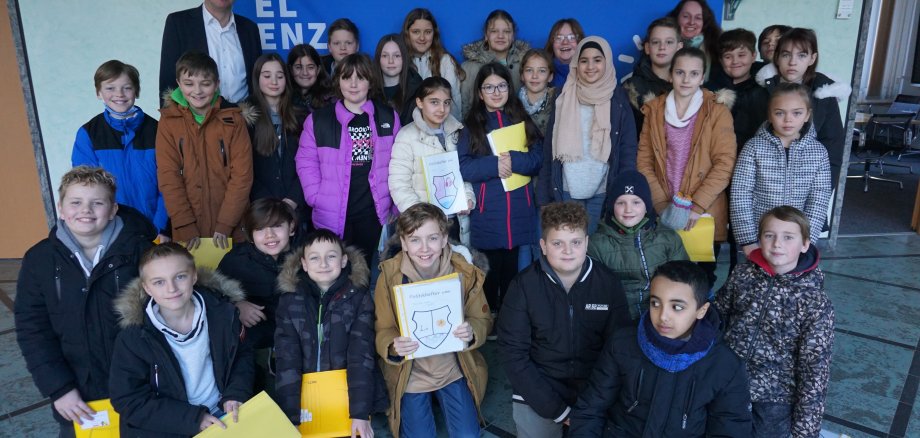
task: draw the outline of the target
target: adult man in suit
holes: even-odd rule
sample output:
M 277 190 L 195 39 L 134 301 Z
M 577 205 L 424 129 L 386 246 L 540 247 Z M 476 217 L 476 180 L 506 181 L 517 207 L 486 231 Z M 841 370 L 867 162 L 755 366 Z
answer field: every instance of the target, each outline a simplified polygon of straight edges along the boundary
M 210 55 L 218 65 L 221 88 L 220 93 L 227 101 L 235 103 L 247 97 L 250 92 L 250 77 L 255 60 L 262 54 L 258 29 L 255 23 L 248 19 L 232 12 L 234 0 L 205 0 L 202 6 L 169 14 L 166 20 L 162 43 L 159 82 L 160 94 L 168 89 L 176 87 L 175 63 L 186 51 L 196 51 Z

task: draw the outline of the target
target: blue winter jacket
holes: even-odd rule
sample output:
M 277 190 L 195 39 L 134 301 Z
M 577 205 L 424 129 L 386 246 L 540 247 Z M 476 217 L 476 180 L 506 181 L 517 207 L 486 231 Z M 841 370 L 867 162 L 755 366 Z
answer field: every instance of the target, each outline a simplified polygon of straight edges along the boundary
M 112 174 L 117 181 L 116 202 L 131 206 L 139 211 L 150 220 L 160 232 L 166 228 L 167 216 L 163 198 L 158 188 L 155 149 L 157 121 L 139 109 L 132 118 L 119 119 L 112 116 L 107 108 L 78 129 L 72 153 L 72 166 L 87 165 L 101 167 Z
M 498 157 L 492 154 L 482 155 L 471 152 L 470 133 L 465 127 L 461 132 L 457 147 L 463 181 L 471 184 L 476 195 L 476 208 L 470 212 L 471 228 L 471 244 L 474 248 L 482 250 L 499 249 L 509 249 L 525 244 L 536 243 L 536 210 L 532 182 L 511 192 L 505 192 L 498 174 Z M 530 145 L 528 153 L 511 151 L 512 172 L 533 177 L 539 173 L 542 159 L 542 145 L 539 141 Z M 487 114 L 487 132 L 514 124 L 502 110 Z

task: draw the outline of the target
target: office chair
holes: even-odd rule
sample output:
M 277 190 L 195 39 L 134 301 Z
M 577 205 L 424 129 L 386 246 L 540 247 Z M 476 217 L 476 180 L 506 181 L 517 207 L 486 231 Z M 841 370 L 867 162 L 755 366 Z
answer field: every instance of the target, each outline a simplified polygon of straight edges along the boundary
M 874 114 L 863 128 L 854 132 L 858 137 L 858 146 L 852 154 L 861 160 L 849 163 L 849 165 L 863 164 L 863 173 L 859 175 L 847 175 L 851 179 L 860 178 L 864 180 L 864 192 L 868 192 L 870 180 L 893 183 L 897 184 L 903 190 L 903 182 L 894 179 L 884 178 L 884 166 L 889 166 L 907 168 L 912 174 L 912 167 L 908 165 L 885 163 L 884 158 L 898 152 L 903 152 L 911 143 L 913 139 L 911 124 L 917 113 L 889 114 Z M 880 168 L 879 176 L 872 175 L 870 171 L 873 164 Z
M 920 113 L 920 96 L 915 96 L 899 94 L 887 111 L 888 114 L 911 113 L 915 113 L 915 119 L 911 127 L 913 138 L 917 138 L 917 131 L 916 118 Z M 903 156 L 920 154 L 920 149 L 913 148 L 911 143 L 907 143 L 906 147 L 898 155 L 897 161 L 900 161 Z

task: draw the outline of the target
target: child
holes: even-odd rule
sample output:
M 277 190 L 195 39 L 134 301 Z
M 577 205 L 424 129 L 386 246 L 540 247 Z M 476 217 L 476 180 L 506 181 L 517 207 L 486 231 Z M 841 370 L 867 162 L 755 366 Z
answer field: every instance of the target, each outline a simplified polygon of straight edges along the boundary
M 322 57 L 322 65 L 328 75 L 333 76 L 335 72 L 336 64 L 340 62 L 347 56 L 359 52 L 360 48 L 359 31 L 357 27 L 352 21 L 347 18 L 338 18 L 329 25 L 328 31 L 328 48 L 329 54 Z
M 423 80 L 411 65 L 407 49 L 400 36 L 396 34 L 388 34 L 381 38 L 376 49 L 374 59 L 378 73 L 382 80 L 382 94 L 386 102 L 399 113 L 402 126 L 412 122 L 412 113 L 415 107 L 414 95 Z
M 135 67 L 116 60 L 111 60 L 102 64 L 95 72 L 94 80 L 97 97 L 104 102 L 104 111 L 78 129 L 74 144 L 71 160 L 74 167 L 81 165 L 102 167 L 112 174 L 122 187 L 116 194 L 116 202 L 135 208 L 150 220 L 158 229 L 160 242 L 168 241 L 166 234 L 167 214 L 163 198 L 158 188 L 157 180 L 155 146 L 157 127 L 157 121 L 135 105 L 135 99 L 140 97 L 140 84 L 139 73 Z
M 450 113 L 457 120 L 461 120 L 461 83 L 466 77 L 457 60 L 443 47 L 437 22 L 429 9 L 417 8 L 412 10 L 407 14 L 402 27 L 403 38 L 411 56 L 413 65 L 423 80 L 433 76 L 441 77 L 447 80 L 450 85 L 451 95 L 451 104 Z
M 485 65 L 493 62 L 501 64 L 510 70 L 513 81 L 509 82 L 509 86 L 513 85 L 512 92 L 521 87 L 521 62 L 523 54 L 531 47 L 526 41 L 516 39 L 517 31 L 517 26 L 510 14 L 506 10 L 496 9 L 489 14 L 483 26 L 483 39 L 463 45 L 462 50 L 465 60 L 462 64 L 464 75 L 461 92 L 462 114 L 465 120 L 473 106 L 474 97 L 479 91 L 474 86 L 479 70 Z
M 659 265 L 672 260 L 689 260 L 681 239 L 674 230 L 658 226 L 656 216 L 653 206 L 651 195 L 647 181 L 642 174 L 634 170 L 629 170 L 619 175 L 613 183 L 614 192 L 608 193 L 611 204 L 608 210 L 612 213 L 599 223 L 597 231 L 591 237 L 588 247 L 588 255 L 595 259 L 616 273 L 623 285 L 629 307 L 630 318 L 637 323 L 639 318 L 648 308 L 648 295 L 652 277 Z
M 304 115 L 308 115 L 316 109 L 326 105 L 334 101 L 334 93 L 330 84 L 330 76 L 322 66 L 322 60 L 318 52 L 311 46 L 307 44 L 299 44 L 290 49 L 287 59 L 287 65 L 293 80 L 290 86 L 293 90 L 292 97 L 295 106 L 304 111 Z
M 578 21 L 574 18 L 563 18 L 556 21 L 551 28 L 544 49 L 548 53 L 553 54 L 553 78 L 550 85 L 554 88 L 560 89 L 565 83 L 569 74 L 571 61 L 576 55 L 575 49 L 578 44 L 585 36 L 584 30 Z
M 680 28 L 675 19 L 670 17 L 655 19 L 648 27 L 646 37 L 643 44 L 643 52 L 645 56 L 641 56 L 638 64 L 633 71 L 632 75 L 625 81 L 623 86 L 627 90 L 635 119 L 637 129 L 642 129 L 644 118 L 641 110 L 643 105 L 656 97 L 671 91 L 670 66 L 675 53 L 684 46 L 680 36 Z
M 172 225 L 172 239 L 187 243 L 189 249 L 197 248 L 200 237 L 213 237 L 216 245 L 221 248 L 228 247 L 228 238 L 241 239 L 245 236 L 239 226 L 240 219 L 248 203 L 252 180 L 252 154 L 250 141 L 240 108 L 225 103 L 218 93 L 219 83 L 217 65 L 207 54 L 191 52 L 182 56 L 176 65 L 176 76 L 179 87 L 164 97 L 165 105 L 161 110 L 156 142 L 157 173 L 159 184 Z
M 748 392 L 748 378 L 742 362 L 721 340 L 719 315 L 707 301 L 709 289 L 705 272 L 690 261 L 670 261 L 658 267 L 652 280 L 649 301 L 650 310 L 643 313 L 638 327 L 622 331 L 609 340 L 599 358 L 586 390 L 581 393 L 571 417 L 570 437 L 606 436 L 629 437 L 652 436 L 670 437 L 683 436 L 697 437 L 710 436 L 745 438 L 751 437 L 750 396 Z
M 752 75 L 752 68 L 755 58 L 755 37 L 753 33 L 745 29 L 733 29 L 722 34 L 719 39 L 720 61 L 727 79 L 725 89 L 735 92 L 735 100 L 731 106 L 731 110 L 738 151 L 751 139 L 766 119 L 769 94 L 766 89 L 757 84 Z
M 320 229 L 307 236 L 304 245 L 285 261 L 283 269 L 277 279 L 282 294 L 278 305 L 275 350 L 277 357 L 277 398 L 281 407 L 296 425 L 302 422 L 309 413 L 301 410 L 302 375 L 306 373 L 346 369 L 349 405 L 352 433 L 363 437 L 374 436 L 369 419 L 371 414 L 386 409 L 387 398 L 374 353 L 374 301 L 368 289 L 369 269 L 360 253 L 353 247 L 345 248 L 341 239 L 330 230 Z
M 683 47 L 691 48 L 697 48 L 704 52 L 705 56 L 704 80 L 714 76 L 718 77 L 721 73 L 721 65 L 717 62 L 718 50 L 718 38 L 722 31 L 718 21 L 712 9 L 705 0 L 680 0 L 667 15 L 678 22 L 680 29 L 680 35 L 683 42 Z
M 555 88 L 549 86 L 553 78 L 553 72 L 551 68 L 551 60 L 547 52 L 537 49 L 529 49 L 522 58 L 521 80 L 523 85 L 518 92 L 518 96 L 526 111 L 536 125 L 542 135 L 546 132 L 546 128 L 556 96 Z
M 555 102 L 555 109 L 547 125 L 543 162 L 539 179 L 538 204 L 542 206 L 554 201 L 574 200 L 584 205 L 588 213 L 589 223 L 587 231 L 589 235 L 594 232 L 602 215 L 607 192 L 612 190 L 611 184 L 619 173 L 636 167 L 636 129 L 626 93 L 622 87 L 618 87 L 610 46 L 603 38 L 592 36 L 584 39 L 578 44 L 576 57 L 570 65 L 572 71 Z
M 390 107 L 376 101 L 382 87 L 371 60 L 365 54 L 354 54 L 344 57 L 337 67 L 333 81 L 336 86 L 338 98 L 335 104 L 317 110 L 307 118 L 295 160 L 306 201 L 313 209 L 312 220 L 314 227 L 328 229 L 360 249 L 368 265 L 376 252 L 382 229 L 397 213 L 387 187 L 388 169 L 393 142 L 401 126 L 396 112 Z
M 701 88 L 705 75 L 705 55 L 700 49 L 684 47 L 675 54 L 671 70 L 674 89 L 666 95 L 660 96 L 645 105 L 643 111 L 646 117 L 639 141 L 637 168 L 648 180 L 655 209 L 660 218 L 659 223 L 669 228 L 691 230 L 704 212 L 713 216 L 715 225 L 714 242 L 724 242 L 727 238 L 728 205 L 726 189 L 729 183 L 736 156 L 736 147 L 731 115 L 726 105 L 726 93 L 715 94 Z M 715 262 L 704 265 L 712 285 L 715 281 Z M 716 244 L 713 249 L 717 256 L 720 245 Z
M 403 127 L 397 135 L 394 144 L 389 169 L 388 183 L 393 202 L 400 211 L 404 211 L 413 205 L 422 202 L 427 202 L 428 198 L 421 161 L 422 157 L 456 150 L 460 132 L 463 126 L 451 113 L 451 98 L 452 94 L 449 82 L 442 77 L 432 76 L 422 81 L 415 99 L 416 108 L 413 112 L 414 122 Z M 469 221 L 468 212 L 460 215 L 456 228 L 452 220 L 451 231 L 457 230 L 456 238 L 465 244 L 469 244 Z M 464 187 L 466 193 L 468 210 L 474 209 L 475 204 L 475 195 L 470 184 L 465 182 Z
M 85 402 L 109 398 L 108 378 L 112 354 L 111 347 L 118 331 L 115 315 L 111 312 L 112 302 L 122 286 L 138 275 L 137 262 L 142 252 L 152 245 L 156 230 L 145 217 L 135 210 L 115 203 L 116 189 L 114 176 L 101 168 L 78 166 L 63 175 L 60 187 L 58 210 L 60 218 L 48 237 L 35 245 L 24 255 L 18 279 L 14 313 L 17 341 L 35 384 L 42 396 L 50 398 L 53 404 L 53 417 L 59 422 L 61 436 L 73 436 L 73 422 L 81 423 L 91 418 L 92 411 Z
M 835 312 L 824 288 L 824 274 L 818 267 L 819 255 L 816 247 L 809 242 L 809 221 L 801 211 L 789 206 L 779 206 L 762 215 L 759 227 L 760 247 L 751 252 L 748 263 L 739 266 L 717 294 L 715 305 L 725 320 L 724 342 L 743 359 L 749 374 L 754 436 L 781 436 L 814 437 L 820 433 L 825 403 L 834 335 Z
M 732 180 L 731 193 L 731 217 L 736 241 L 741 245 L 747 256 L 757 247 L 758 235 L 755 221 L 771 208 L 783 205 L 788 205 L 804 211 L 810 225 L 811 235 L 806 237 L 813 244 L 817 243 L 825 221 L 832 191 L 830 176 L 830 165 L 827 152 L 823 145 L 817 140 L 813 124 L 809 122 L 812 110 L 808 87 L 800 84 L 782 83 L 775 88 L 769 102 L 769 120 L 745 146 L 738 157 Z
M 478 350 L 485 342 L 493 322 L 483 291 L 484 273 L 448 246 L 447 235 L 448 220 L 439 208 L 431 204 L 419 203 L 409 208 L 398 217 L 396 225 L 402 249 L 397 255 L 381 263 L 381 273 L 374 295 L 376 311 L 376 351 L 383 360 L 382 368 L 390 399 L 389 424 L 394 437 L 436 437 L 430 397 L 436 395 L 446 416 L 449 435 L 457 437 L 479 436 L 479 408 L 485 394 L 489 371 L 482 355 Z M 462 286 L 464 321 L 451 334 L 468 344 L 462 352 L 406 360 L 405 356 L 417 350 L 418 343 L 400 335 L 392 288 L 401 284 L 440 277 L 452 273 L 459 274 Z
M 215 424 L 222 428 L 227 426 L 219 419 L 225 414 L 232 414 L 233 422 L 237 421 L 239 408 L 251 395 L 253 379 L 252 349 L 242 341 L 245 331 L 231 302 L 242 300 L 245 296 L 238 283 L 219 274 L 196 270 L 193 256 L 175 241 L 155 246 L 146 251 L 139 261 L 140 277 L 129 283 L 116 300 L 114 306 L 122 330 L 115 341 L 109 384 L 112 405 L 120 415 L 120 432 L 122 436 L 194 435 Z
M 501 307 L 501 293 L 507 293 L 509 283 L 519 269 L 519 246 L 535 243 L 536 229 L 536 210 L 533 200 L 532 182 L 506 193 L 501 181 L 515 173 L 532 176 L 538 173 L 542 156 L 541 141 L 537 127 L 527 115 L 512 88 L 512 73 L 508 68 L 495 61 L 481 67 L 475 81 L 475 89 L 480 91 L 471 97 L 472 105 L 457 147 L 463 180 L 472 184 L 477 193 L 476 208 L 470 214 L 472 246 L 487 255 L 490 269 L 484 286 L 490 307 L 497 312 Z M 496 156 L 491 151 L 487 135 L 490 131 L 521 122 L 525 124 L 527 152 L 513 151 Z
M 769 64 L 773 63 L 774 54 L 779 40 L 783 34 L 792 29 L 790 26 L 779 24 L 774 24 L 763 29 L 758 38 L 758 46 L 760 55 L 763 62 L 762 64 Z
M 255 349 L 257 370 L 255 392 L 266 389 L 271 393 L 273 389 L 269 363 L 275 328 L 275 316 L 279 298 L 276 280 L 285 260 L 292 251 L 292 242 L 297 226 L 294 210 L 285 202 L 276 198 L 262 198 L 253 202 L 243 216 L 243 225 L 249 241 L 236 244 L 221 260 L 217 268 L 219 272 L 240 282 L 247 295 L 246 299 L 236 302 L 240 320 L 246 329 L 245 341 Z
M 605 340 L 620 328 L 630 325 L 626 296 L 615 274 L 586 255 L 588 244 L 586 211 L 579 203 L 551 203 L 542 210 L 542 238 L 539 243 L 544 255 L 512 280 L 500 314 L 497 329 L 502 362 L 513 389 L 513 414 L 518 436 L 562 437 L 563 426 L 601 351 Z
M 811 122 L 814 126 L 817 139 L 826 147 L 831 167 L 831 185 L 836 188 L 843 158 L 845 133 L 839 110 L 839 101 L 847 98 L 852 90 L 846 83 L 837 82 L 816 70 L 818 62 L 818 46 L 816 34 L 812 29 L 794 28 L 782 35 L 778 43 L 772 64 L 768 64 L 757 73 L 756 80 L 770 92 L 781 82 L 801 83 L 807 86 L 814 102 Z
M 301 185 L 295 169 L 294 159 L 299 146 L 299 140 L 305 116 L 293 103 L 291 81 L 283 60 L 279 55 L 273 53 L 260 56 L 254 64 L 252 91 L 247 103 L 255 109 L 255 116 L 246 119 L 253 150 L 253 182 L 250 195 L 252 201 L 270 197 L 279 198 L 296 210 L 299 224 L 303 227 L 309 223 L 309 210 L 305 202 Z

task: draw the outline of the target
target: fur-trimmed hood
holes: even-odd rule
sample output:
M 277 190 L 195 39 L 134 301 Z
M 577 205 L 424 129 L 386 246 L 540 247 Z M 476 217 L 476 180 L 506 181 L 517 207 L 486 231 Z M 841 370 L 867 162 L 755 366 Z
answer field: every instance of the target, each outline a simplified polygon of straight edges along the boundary
M 247 100 L 242 101 L 236 104 L 232 104 L 221 97 L 219 100 L 219 110 L 228 109 L 239 108 L 244 120 L 248 126 L 253 126 L 258 119 L 259 115 L 259 112 L 256 106 Z M 167 88 L 161 95 L 161 99 L 163 103 L 163 109 L 176 107 L 178 105 L 171 96 L 175 89 L 173 88 Z
M 486 46 L 486 42 L 482 39 L 466 44 L 462 48 L 462 52 L 466 60 L 472 61 L 485 64 L 496 60 L 495 56 Z M 530 49 L 530 45 L 525 41 L 515 39 L 512 44 L 508 54 L 509 64 L 517 63 L 523 56 L 526 51 Z
M 725 88 L 713 92 L 715 95 L 715 101 L 726 106 L 730 111 L 735 103 L 737 96 L 736 92 L 732 90 Z
M 150 298 L 143 289 L 141 277 L 137 277 L 124 287 L 112 304 L 119 319 L 119 327 L 124 328 L 135 326 L 140 326 L 144 324 L 146 313 L 145 309 Z M 245 299 L 245 292 L 239 282 L 220 273 L 207 269 L 199 268 L 197 274 L 197 281 L 195 285 L 196 291 L 200 286 L 221 294 L 234 304 Z
M 303 249 L 297 249 L 287 256 L 283 264 L 282 270 L 278 277 L 278 289 L 283 293 L 293 293 L 297 291 L 300 280 L 300 272 L 303 272 L 300 255 Z M 370 270 L 365 260 L 362 252 L 357 248 L 353 246 L 348 246 L 345 251 L 351 270 L 349 277 L 350 282 L 357 287 L 366 288 L 369 286 L 370 278 Z
M 811 85 L 812 93 L 815 99 L 821 99 L 833 97 L 840 101 L 847 99 L 852 92 L 852 88 L 845 83 L 829 75 L 820 72 L 816 72 L 815 77 L 812 81 Z M 760 85 L 770 90 L 772 86 L 778 83 L 778 76 L 779 72 L 774 64 L 770 63 L 763 66 L 755 77 L 756 82 Z

